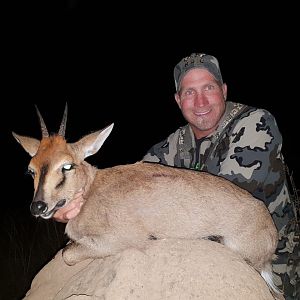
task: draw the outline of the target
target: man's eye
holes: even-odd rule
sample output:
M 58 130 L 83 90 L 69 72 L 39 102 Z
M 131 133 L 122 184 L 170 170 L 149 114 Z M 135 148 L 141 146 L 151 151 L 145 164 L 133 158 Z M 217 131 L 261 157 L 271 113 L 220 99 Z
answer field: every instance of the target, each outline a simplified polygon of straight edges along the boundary
M 215 87 L 212 85 L 210 84 L 206 86 L 206 90 L 213 90 Z

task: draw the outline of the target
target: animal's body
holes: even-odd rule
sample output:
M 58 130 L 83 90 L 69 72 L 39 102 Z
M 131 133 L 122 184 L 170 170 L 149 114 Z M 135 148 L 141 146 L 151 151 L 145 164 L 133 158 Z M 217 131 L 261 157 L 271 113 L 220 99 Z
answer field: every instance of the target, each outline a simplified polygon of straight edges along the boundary
M 135 247 L 142 248 L 155 239 L 169 238 L 196 239 L 212 236 L 220 236 L 224 244 L 233 250 L 241 254 L 243 258 L 260 271 L 264 269 L 266 263 L 271 261 L 276 248 L 277 240 L 277 234 L 269 213 L 264 204 L 246 191 L 241 189 L 227 180 L 207 173 L 174 168 L 151 163 L 138 162 L 138 163 L 97 170 L 85 163 L 82 169 L 88 169 L 83 174 L 91 174 L 88 182 L 92 182 L 85 194 L 86 199 L 79 215 L 67 223 L 66 232 L 70 238 L 83 246 L 79 247 L 83 251 L 78 251 L 78 244 L 70 245 L 68 251 L 63 252 L 67 262 L 72 264 L 80 260 L 90 257 L 101 257 L 116 253 L 128 247 Z
M 56 210 L 69 203 L 80 188 L 84 190 L 84 203 L 79 214 L 67 223 L 66 232 L 72 241 L 63 251 L 63 258 L 67 264 L 72 265 L 84 259 L 109 256 L 131 247 L 142 249 L 157 239 L 171 238 L 188 239 L 197 239 L 217 236 L 228 247 L 239 254 L 262 275 L 272 289 L 277 290 L 272 281 L 271 263 L 277 244 L 278 234 L 269 212 L 264 203 L 254 197 L 248 192 L 225 179 L 208 173 L 165 166 L 159 164 L 140 162 L 103 169 L 98 169 L 87 163 L 84 159 L 98 151 L 112 130 L 112 125 L 100 131 L 87 135 L 74 144 L 67 143 L 63 134 L 48 136 L 41 118 L 43 137 L 42 141 L 14 134 L 17 140 L 32 157 L 29 168 L 33 174 L 35 191 L 31 209 L 33 215 L 49 219 Z

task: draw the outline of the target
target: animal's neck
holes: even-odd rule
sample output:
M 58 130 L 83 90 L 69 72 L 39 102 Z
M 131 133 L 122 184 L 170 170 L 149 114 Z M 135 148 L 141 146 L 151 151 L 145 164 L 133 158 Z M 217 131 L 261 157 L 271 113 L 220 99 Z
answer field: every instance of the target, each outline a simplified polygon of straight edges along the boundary
M 95 178 L 95 177 L 97 170 L 98 169 L 92 166 L 88 163 L 84 161 L 82 164 L 82 168 L 84 175 L 85 178 L 83 188 L 82 186 L 83 193 L 83 197 L 85 200 L 88 196 L 90 189 L 91 185 L 92 185 Z

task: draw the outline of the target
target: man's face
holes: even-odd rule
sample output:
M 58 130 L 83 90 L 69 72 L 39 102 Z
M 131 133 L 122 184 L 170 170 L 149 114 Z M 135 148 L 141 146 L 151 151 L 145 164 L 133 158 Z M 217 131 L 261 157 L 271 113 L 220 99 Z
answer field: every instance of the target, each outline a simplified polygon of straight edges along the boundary
M 189 71 L 182 79 L 179 92 L 175 94 L 175 99 L 181 110 L 184 117 L 190 124 L 196 137 L 197 138 L 201 138 L 206 136 L 215 130 L 216 127 L 225 110 L 225 101 L 227 93 L 227 88 L 226 84 L 220 85 L 209 71 L 197 68 Z

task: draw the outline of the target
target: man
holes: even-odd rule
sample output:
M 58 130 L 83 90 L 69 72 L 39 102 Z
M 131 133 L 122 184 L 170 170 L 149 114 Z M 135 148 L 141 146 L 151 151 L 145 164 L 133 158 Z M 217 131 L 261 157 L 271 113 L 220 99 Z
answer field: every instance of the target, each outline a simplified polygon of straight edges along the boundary
M 226 178 L 245 189 L 264 202 L 268 208 L 279 232 L 279 242 L 277 250 L 278 259 L 274 262 L 273 268 L 276 275 L 275 282 L 284 291 L 286 299 L 296 299 L 296 282 L 299 278 L 300 269 L 296 264 L 298 244 L 295 233 L 296 229 L 295 210 L 289 196 L 286 178 L 284 161 L 281 152 L 282 138 L 274 118 L 268 111 L 236 103 L 226 101 L 227 95 L 227 86 L 223 81 L 217 59 L 210 55 L 193 53 L 179 62 L 174 69 L 174 76 L 176 88 L 175 99 L 182 113 L 188 124 L 180 128 L 170 135 L 163 141 L 153 146 L 144 157 L 143 160 L 173 166 L 206 171 Z M 55 217 L 60 220 L 69 219 L 80 211 L 80 207 L 76 204 L 77 200 L 67 208 L 56 213 Z
M 211 55 L 193 53 L 179 62 L 174 69 L 174 76 L 176 88 L 175 100 L 188 124 L 178 129 L 163 141 L 153 146 L 144 157 L 144 160 L 174 166 L 206 171 L 226 178 L 250 192 L 256 197 L 264 201 L 272 216 L 279 233 L 280 238 L 277 251 L 278 259 L 273 266 L 274 272 L 278 275 L 276 279 L 278 286 L 283 289 L 287 298 L 294 299 L 293 291 L 296 287 L 296 280 L 299 275 L 299 267 L 296 275 L 296 253 L 293 253 L 293 248 L 296 252 L 295 221 L 295 212 L 288 193 L 285 170 L 285 166 L 281 152 L 282 138 L 274 118 L 268 111 L 232 102 L 226 102 L 227 92 L 227 86 L 223 81 L 217 59 Z

